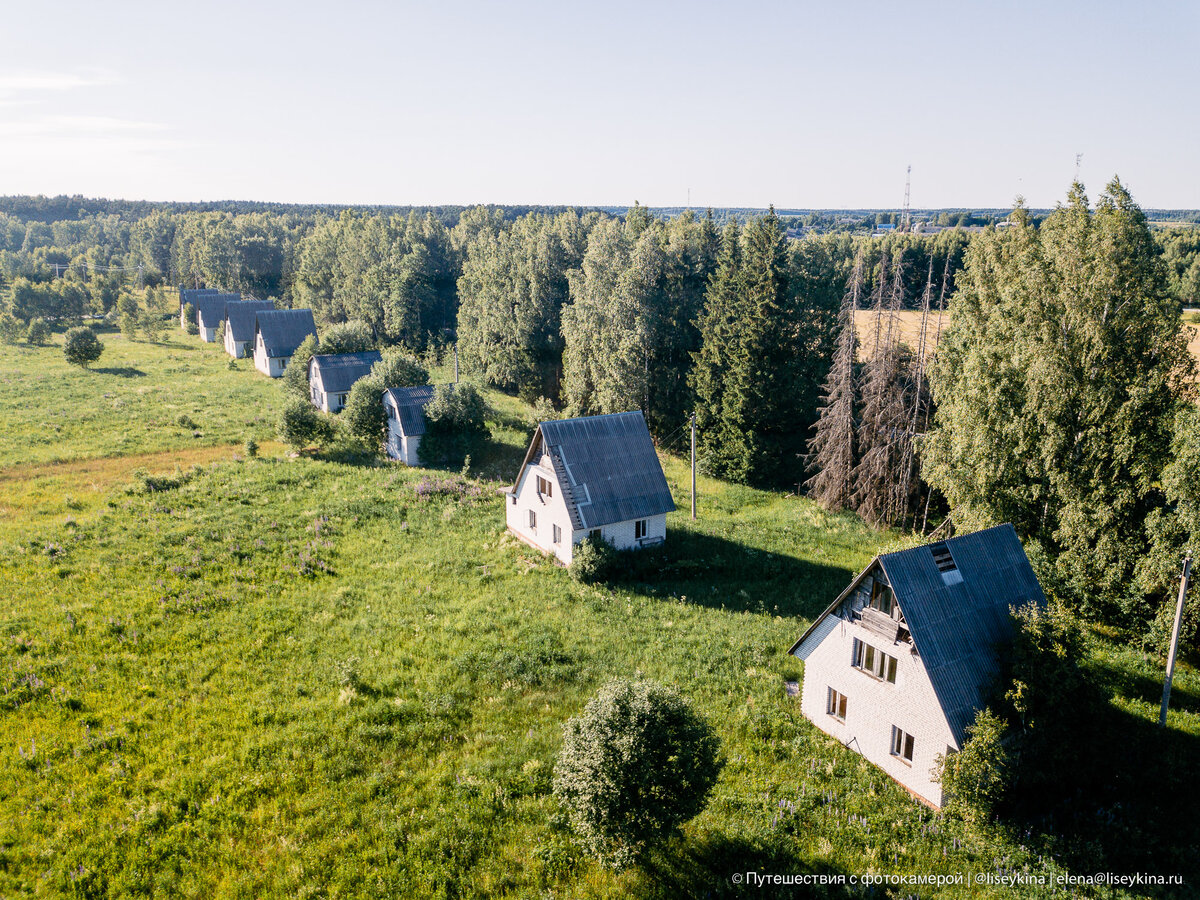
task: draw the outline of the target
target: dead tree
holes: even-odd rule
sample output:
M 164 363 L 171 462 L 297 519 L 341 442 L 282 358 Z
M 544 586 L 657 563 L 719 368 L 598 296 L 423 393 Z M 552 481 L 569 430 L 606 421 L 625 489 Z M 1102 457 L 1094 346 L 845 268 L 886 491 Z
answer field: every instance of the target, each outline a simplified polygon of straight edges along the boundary
M 815 433 L 808 446 L 807 464 L 814 473 L 806 482 L 811 496 L 825 509 L 835 511 L 845 509 L 851 502 L 853 485 L 856 387 L 854 381 L 855 350 L 857 342 L 856 319 L 863 283 L 863 249 L 859 248 L 839 314 L 839 333 L 837 345 L 823 391 L 824 402 L 815 425 Z

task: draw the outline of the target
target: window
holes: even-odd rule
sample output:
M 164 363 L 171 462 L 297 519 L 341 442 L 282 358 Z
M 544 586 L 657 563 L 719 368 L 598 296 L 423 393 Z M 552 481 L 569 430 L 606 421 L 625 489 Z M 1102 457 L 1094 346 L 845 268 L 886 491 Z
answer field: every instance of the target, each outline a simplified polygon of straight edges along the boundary
M 853 666 L 876 678 L 895 684 L 897 676 L 897 658 L 885 653 L 862 641 L 855 638 L 853 652 Z
M 846 717 L 847 703 L 847 699 L 845 695 L 838 692 L 831 687 L 828 688 L 827 709 L 827 714 L 844 723 Z
M 537 485 L 537 492 L 541 495 L 548 497 L 552 497 L 553 495 L 552 491 L 553 483 L 547 479 L 537 475 L 536 483 Z
M 598 541 L 602 539 L 602 529 L 598 528 L 589 531 L 588 538 L 594 540 Z
M 871 592 L 870 605 L 873 608 L 891 616 L 894 605 L 894 596 L 889 586 L 878 577 L 874 579 Z
M 962 583 L 963 579 L 955 561 L 946 543 L 940 542 L 929 546 L 934 561 L 942 577 L 944 584 L 948 586 Z
M 914 740 L 913 736 L 894 726 L 892 728 L 892 744 L 891 755 L 900 758 L 901 760 L 911 764 L 913 760 L 914 746 Z
M 553 543 L 557 544 L 561 543 L 561 529 L 559 525 L 555 524 L 552 527 L 552 535 Z
M 537 526 L 537 522 L 536 511 L 532 510 L 528 510 L 528 521 L 530 530 L 536 531 Z
M 639 540 L 645 538 L 647 534 L 647 520 L 637 520 L 635 523 L 635 539 Z

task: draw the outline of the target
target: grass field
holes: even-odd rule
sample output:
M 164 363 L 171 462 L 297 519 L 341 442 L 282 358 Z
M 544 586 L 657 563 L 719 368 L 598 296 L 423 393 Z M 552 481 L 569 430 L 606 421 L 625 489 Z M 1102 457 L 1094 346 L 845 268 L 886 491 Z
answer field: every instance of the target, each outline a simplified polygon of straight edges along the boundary
M 849 516 L 830 516 L 808 501 L 700 478 L 700 521 L 688 520 L 686 464 L 667 456 L 666 473 L 681 511 L 668 517 L 669 541 L 611 586 L 584 586 L 505 533 L 497 480 L 514 474 L 531 427 L 528 409 L 514 399 L 488 393 L 497 414 L 492 445 L 471 467 L 478 477 L 305 456 L 291 459 L 270 443 L 258 459 L 241 458 L 244 437 L 268 438 L 280 388 L 249 370 L 229 371 L 216 347 L 132 345 L 110 334 L 100 368 L 135 367 L 146 376 L 69 372 L 58 348 L 1 348 L 0 597 L 6 598 L 0 660 L 0 896 L 388 897 L 621 897 L 742 896 L 763 890 L 735 887 L 733 873 L 821 874 L 1087 871 L 1087 850 L 999 826 L 978 835 L 916 803 L 887 777 L 807 724 L 782 687 L 802 669 L 785 651 L 806 624 L 887 541 Z M 608 677 L 640 674 L 677 686 L 719 730 L 727 763 L 710 806 L 645 867 L 615 876 L 579 852 L 548 789 L 562 726 Z M 1156 718 L 1156 661 L 1101 634 L 1092 638 L 1116 706 L 1144 724 Z M 1200 677 L 1186 662 L 1177 673 L 1172 733 L 1193 745 L 1200 735 Z M 834 890 L 832 896 L 977 897 L 972 885 L 941 888 Z M 1153 870 L 1196 872 L 1194 824 Z M 1102 809 L 1115 835 L 1131 814 Z M 202 435 L 169 424 L 180 413 L 194 418 Z M 101 412 L 71 417 L 107 392 Z M 1031 896 L 1029 887 L 994 891 L 1001 896 Z M 1113 847 L 1098 830 L 1094 854 Z

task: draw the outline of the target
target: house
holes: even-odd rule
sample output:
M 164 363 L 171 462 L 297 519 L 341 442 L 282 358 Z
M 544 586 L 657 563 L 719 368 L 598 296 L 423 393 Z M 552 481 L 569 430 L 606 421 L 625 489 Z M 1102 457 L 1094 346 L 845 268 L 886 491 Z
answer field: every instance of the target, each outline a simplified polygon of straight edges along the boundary
M 564 565 L 571 563 L 574 546 L 592 535 L 609 542 L 618 549 L 634 549 L 663 543 L 666 536 L 665 517 L 675 506 L 642 412 L 632 412 L 543 422 L 538 425 L 515 483 L 506 494 L 506 519 L 509 530 L 528 543 L 555 556 Z
M 185 315 L 186 307 L 190 304 L 193 308 L 193 321 L 194 321 L 196 301 L 200 296 L 211 295 L 221 293 L 216 289 L 211 288 L 193 289 L 179 288 L 179 302 L 180 324 L 181 329 L 187 330 L 188 322 Z
M 273 300 L 229 301 L 225 308 L 225 318 L 226 324 L 224 342 L 226 352 L 235 359 L 253 356 L 256 316 L 257 311 L 273 310 L 275 306 Z
M 217 331 L 225 317 L 225 310 L 227 303 L 241 301 L 241 293 L 211 293 L 198 296 L 193 301 L 196 312 L 196 322 L 201 340 L 210 343 L 216 340 Z
M 255 315 L 254 361 L 257 369 L 272 378 L 281 377 L 293 353 L 308 336 L 316 336 L 315 323 L 311 309 L 258 310 Z
M 356 381 L 369 374 L 373 365 L 381 360 L 381 352 L 376 350 L 355 353 L 314 355 L 310 360 L 308 377 L 312 402 L 319 409 L 335 414 L 344 407 L 351 388 Z
M 387 418 L 388 436 L 386 447 L 389 456 L 411 466 L 421 465 L 418 454 L 421 439 L 427 429 L 423 409 L 434 396 L 434 385 L 424 385 L 412 387 L 394 388 L 384 391 L 384 405 Z
M 866 757 L 924 802 L 938 809 L 943 805 L 942 786 L 932 780 L 938 757 L 961 750 L 977 710 L 982 707 L 1013 631 L 1008 608 L 1046 601 L 1013 527 L 1007 524 L 931 544 L 881 555 L 869 564 L 813 623 L 788 652 L 805 661 L 801 710 L 816 726 Z

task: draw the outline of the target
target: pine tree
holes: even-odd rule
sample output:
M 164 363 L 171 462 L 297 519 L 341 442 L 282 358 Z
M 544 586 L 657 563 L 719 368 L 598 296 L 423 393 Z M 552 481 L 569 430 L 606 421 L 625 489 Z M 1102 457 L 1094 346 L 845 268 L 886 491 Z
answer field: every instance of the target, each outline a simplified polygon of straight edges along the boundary
M 854 381 L 855 352 L 857 343 L 856 316 L 863 285 L 863 252 L 861 246 L 856 256 L 848 287 L 842 301 L 838 322 L 839 332 L 837 348 L 824 386 L 822 407 L 815 428 L 815 433 L 808 446 L 808 464 L 815 473 L 807 482 L 810 495 L 827 510 L 840 511 L 851 503 L 853 484 L 852 477 L 855 461 L 855 421 L 856 387 Z

